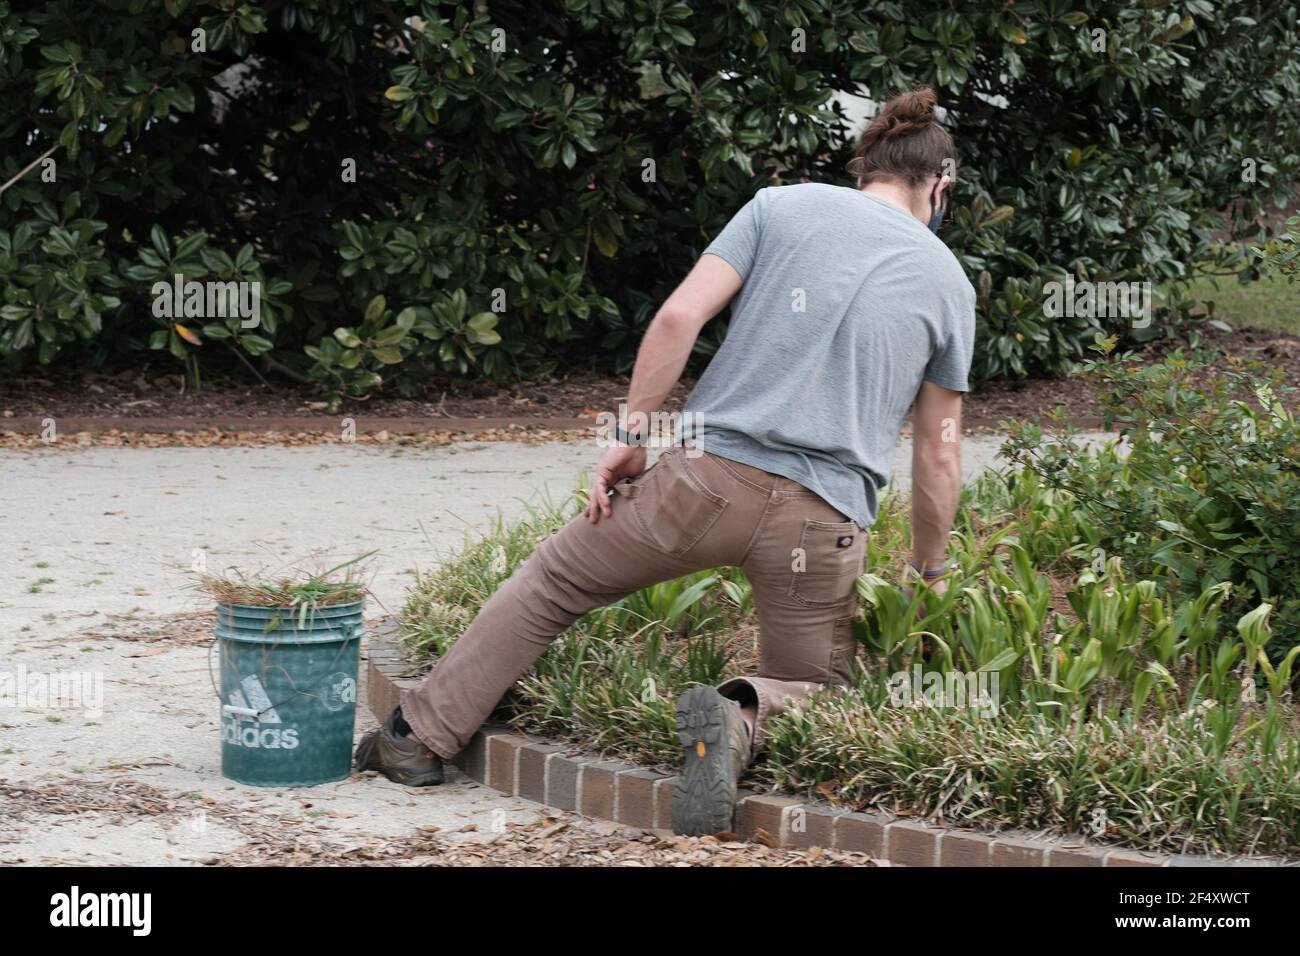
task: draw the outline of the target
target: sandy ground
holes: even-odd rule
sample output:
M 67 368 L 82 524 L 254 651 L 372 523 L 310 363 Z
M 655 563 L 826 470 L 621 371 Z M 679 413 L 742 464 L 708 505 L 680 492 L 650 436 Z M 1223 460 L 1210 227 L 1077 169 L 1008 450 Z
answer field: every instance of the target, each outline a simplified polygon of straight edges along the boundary
M 372 618 L 400 609 L 411 568 L 427 569 L 471 532 L 483 531 L 497 514 L 509 518 L 546 494 L 561 499 L 598 454 L 591 444 L 490 443 L 418 449 L 328 445 L 286 448 L 44 449 L 0 452 L 0 675 L 76 675 L 90 692 L 102 680 L 102 706 L 54 709 L 28 701 L 0 702 L 0 863 L 194 864 L 213 861 L 344 860 L 398 846 L 404 861 L 435 853 L 425 836 L 437 828 L 440 840 L 475 841 L 546 822 L 539 807 L 478 786 L 454 770 L 444 786 L 412 791 L 371 775 L 307 789 L 269 790 L 235 784 L 220 775 L 219 709 L 210 678 L 207 604 L 189 589 L 192 565 L 276 569 L 309 558 L 336 563 L 375 548 Z M 963 445 L 968 476 L 992 461 L 1000 441 L 977 435 Z M 358 735 L 375 724 L 362 703 L 358 705 Z M 906 487 L 908 448 L 900 446 L 898 481 Z

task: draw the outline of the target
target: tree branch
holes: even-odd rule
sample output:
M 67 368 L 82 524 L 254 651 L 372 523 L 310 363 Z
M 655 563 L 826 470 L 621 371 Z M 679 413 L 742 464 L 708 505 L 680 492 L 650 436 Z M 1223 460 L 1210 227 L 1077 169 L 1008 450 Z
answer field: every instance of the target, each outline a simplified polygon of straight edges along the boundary
M 48 149 L 40 156 L 29 164 L 0 187 L 0 196 L 33 168 L 47 158 L 57 149 L 59 144 L 56 143 Z

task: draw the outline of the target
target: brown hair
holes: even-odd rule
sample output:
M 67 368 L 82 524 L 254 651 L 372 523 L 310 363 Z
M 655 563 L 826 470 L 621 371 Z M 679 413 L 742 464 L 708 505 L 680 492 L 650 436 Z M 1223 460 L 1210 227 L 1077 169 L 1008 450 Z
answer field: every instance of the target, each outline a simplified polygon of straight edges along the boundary
M 955 147 L 951 136 L 935 119 L 936 94 L 931 87 L 918 87 L 890 98 L 863 131 L 847 168 L 864 185 L 877 180 L 892 179 L 902 180 L 910 187 L 915 187 L 934 175 L 951 174 L 955 179 L 956 167 Z

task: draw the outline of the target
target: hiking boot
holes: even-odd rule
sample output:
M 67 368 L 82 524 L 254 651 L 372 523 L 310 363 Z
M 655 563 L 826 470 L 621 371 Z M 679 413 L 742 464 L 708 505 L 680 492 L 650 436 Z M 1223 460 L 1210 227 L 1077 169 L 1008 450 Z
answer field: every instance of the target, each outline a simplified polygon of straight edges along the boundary
M 388 717 L 381 728 L 365 735 L 358 745 L 355 754 L 355 766 L 358 771 L 375 770 L 393 781 L 413 787 L 441 784 L 444 779 L 443 760 L 411 733 L 398 707 Z
M 731 831 L 739 780 L 750 761 L 750 734 L 738 706 L 711 686 L 698 686 L 687 689 L 677 701 L 677 721 L 678 737 L 683 747 L 683 764 L 673 796 L 671 807 L 672 830 L 675 834 L 701 836 Z

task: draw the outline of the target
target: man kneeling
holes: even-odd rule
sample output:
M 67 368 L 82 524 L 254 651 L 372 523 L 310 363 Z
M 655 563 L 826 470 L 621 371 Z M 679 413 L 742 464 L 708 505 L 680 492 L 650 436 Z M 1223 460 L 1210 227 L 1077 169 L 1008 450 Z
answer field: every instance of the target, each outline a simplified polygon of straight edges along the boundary
M 684 760 L 670 815 L 675 833 L 697 835 L 731 830 L 738 780 L 764 742 L 764 722 L 818 689 L 851 682 L 856 648 L 851 626 L 868 537 L 907 411 L 913 413 L 913 569 L 929 578 L 940 578 L 960 486 L 960 412 L 971 363 L 975 293 L 954 256 L 937 236 L 955 169 L 953 140 L 934 118 L 935 94 L 923 88 L 889 100 L 861 136 L 852 162 L 858 188 L 812 183 L 762 188 L 729 222 L 655 316 L 641 345 L 615 443 L 602 456 L 586 512 L 546 540 L 494 594 L 425 681 L 357 749 L 357 765 L 414 787 L 442 782 L 444 763 L 463 749 L 503 696 L 558 636 L 581 615 L 658 582 L 718 566 L 739 566 L 751 583 L 761 631 L 759 674 L 688 689 L 677 701 L 677 729 Z M 627 432 L 627 422 L 648 420 L 676 384 L 701 328 L 735 297 L 728 334 L 686 402 L 676 442 L 647 470 L 645 435 Z

